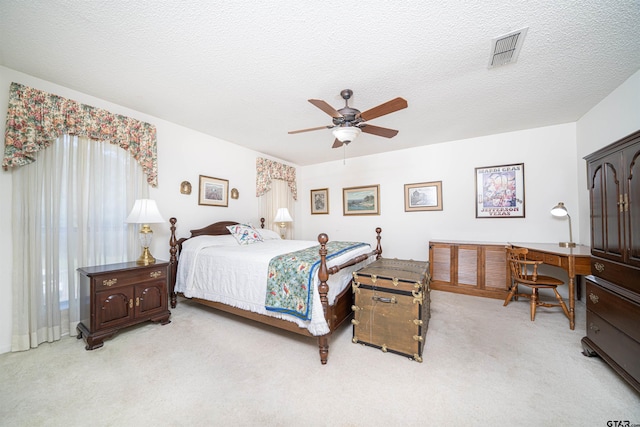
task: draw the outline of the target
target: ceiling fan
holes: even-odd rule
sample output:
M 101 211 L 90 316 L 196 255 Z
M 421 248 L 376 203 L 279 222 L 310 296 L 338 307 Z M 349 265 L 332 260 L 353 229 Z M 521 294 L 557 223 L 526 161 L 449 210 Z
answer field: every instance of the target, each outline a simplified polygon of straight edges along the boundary
M 345 89 L 340 92 L 341 97 L 345 100 L 345 106 L 337 111 L 325 101 L 316 99 L 309 99 L 309 102 L 331 116 L 333 124 L 324 126 L 293 131 L 288 132 L 288 134 L 293 134 L 324 129 L 334 129 L 333 133 L 336 138 L 331 148 L 338 148 L 351 142 L 362 132 L 384 137 L 391 138 L 397 135 L 398 130 L 380 127 L 365 122 L 387 114 L 406 108 L 408 105 L 406 100 L 400 97 L 394 99 L 379 105 L 363 112 L 348 106 L 348 100 L 353 96 L 353 91 L 349 89 Z

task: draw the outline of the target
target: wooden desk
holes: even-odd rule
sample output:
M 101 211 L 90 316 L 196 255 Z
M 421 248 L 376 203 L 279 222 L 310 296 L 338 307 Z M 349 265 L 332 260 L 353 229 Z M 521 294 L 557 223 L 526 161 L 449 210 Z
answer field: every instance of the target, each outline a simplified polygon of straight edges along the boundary
M 575 328 L 575 314 L 576 276 L 591 274 L 591 268 L 590 264 L 591 252 L 589 246 L 579 245 L 574 248 L 565 248 L 561 247 L 557 244 L 537 243 L 518 243 L 510 242 L 510 245 L 516 248 L 527 248 L 529 251 L 527 255 L 527 259 L 541 261 L 545 264 L 562 268 L 568 273 L 569 281 L 568 285 L 569 293 L 570 330 Z

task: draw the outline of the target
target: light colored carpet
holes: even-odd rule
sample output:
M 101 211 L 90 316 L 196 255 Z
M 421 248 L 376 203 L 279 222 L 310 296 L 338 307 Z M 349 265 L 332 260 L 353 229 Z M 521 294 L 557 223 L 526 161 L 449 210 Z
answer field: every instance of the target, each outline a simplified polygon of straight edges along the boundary
M 625 420 L 640 424 L 640 396 L 600 359 L 582 356 L 580 340 L 585 334 L 585 307 L 577 302 L 577 329 L 570 331 L 567 318 L 555 309 L 540 309 L 535 322 L 529 320 L 529 305 L 522 300 L 502 308 L 503 301 L 432 291 L 432 311 L 423 363 L 413 362 L 403 357 L 351 342 L 351 326 L 344 327 L 330 340 L 329 364 L 321 366 L 315 340 L 280 331 L 184 301 L 172 313 L 172 324 L 162 326 L 148 323 L 120 331 L 99 350 L 85 351 L 83 342 L 71 337 L 27 352 L 0 355 L 0 424 L 4 426 L 104 426 L 206 426 L 210 425 L 317 426 L 367 426 L 390 425 L 419 426 L 495 425 L 534 426 L 606 426 L 608 420 Z

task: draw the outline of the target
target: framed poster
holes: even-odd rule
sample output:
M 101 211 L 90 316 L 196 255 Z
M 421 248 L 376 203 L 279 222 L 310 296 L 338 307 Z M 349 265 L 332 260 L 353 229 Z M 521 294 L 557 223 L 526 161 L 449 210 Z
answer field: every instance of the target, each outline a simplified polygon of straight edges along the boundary
M 200 175 L 199 178 L 199 205 L 228 207 L 228 180 Z
M 329 203 L 328 188 L 320 189 L 311 190 L 311 214 L 329 214 Z
M 485 167 L 476 168 L 475 173 L 476 195 L 476 218 L 525 218 L 525 212 L 524 163 L 516 164 Z
M 379 192 L 379 184 L 370 186 L 343 188 L 343 215 L 380 215 Z
M 435 182 L 429 182 L 410 184 L 405 184 L 404 187 L 405 193 L 404 197 L 405 201 L 405 212 L 418 211 L 436 211 L 443 210 L 442 199 L 442 181 L 437 181 Z

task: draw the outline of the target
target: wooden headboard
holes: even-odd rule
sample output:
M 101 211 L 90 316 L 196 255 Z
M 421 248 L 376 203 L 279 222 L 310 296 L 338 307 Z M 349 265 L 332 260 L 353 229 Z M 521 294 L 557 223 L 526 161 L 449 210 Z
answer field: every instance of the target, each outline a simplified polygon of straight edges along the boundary
M 179 254 L 182 248 L 182 243 L 190 238 L 203 235 L 222 235 L 231 234 L 227 227 L 228 226 L 239 224 L 238 222 L 232 221 L 221 221 L 209 225 L 205 227 L 200 229 L 190 230 L 191 236 L 188 238 L 180 238 L 177 242 L 178 252 Z M 265 223 L 265 218 L 260 218 L 261 228 L 264 229 Z M 175 225 L 175 221 L 170 221 L 173 227 Z
M 190 230 L 191 238 L 202 235 L 221 235 L 230 234 L 230 231 L 225 227 L 238 224 L 238 222 L 232 221 L 221 221 L 207 226 L 203 228 L 194 230 Z

